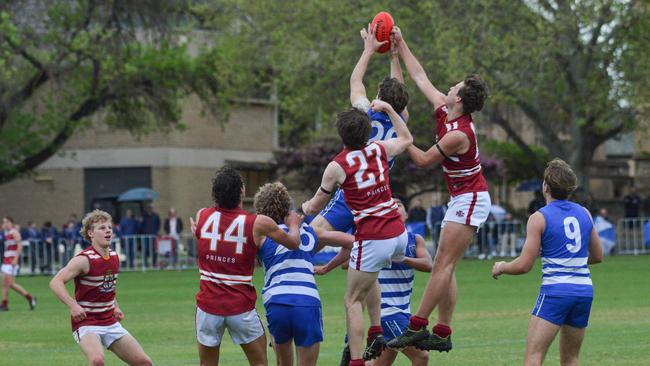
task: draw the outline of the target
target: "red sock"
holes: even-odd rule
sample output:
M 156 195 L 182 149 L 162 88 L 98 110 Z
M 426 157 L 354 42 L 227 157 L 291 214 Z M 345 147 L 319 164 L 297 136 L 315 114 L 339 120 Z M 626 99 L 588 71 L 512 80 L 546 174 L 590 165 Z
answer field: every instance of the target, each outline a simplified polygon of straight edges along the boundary
M 368 342 L 369 342 L 378 335 L 383 335 L 383 330 L 381 326 L 372 326 L 368 329 L 367 338 Z
M 5 309 L 8 305 L 8 300 L 3 300 L 2 303 L 2 307 L 5 307 Z
M 365 366 L 365 361 L 362 359 L 353 359 L 355 360 L 351 360 L 348 365 L 351 366 Z
M 414 315 L 415 316 L 411 316 L 409 323 L 409 328 L 416 331 L 421 329 L 427 326 L 428 324 L 428 319 L 424 318 Z
M 447 325 L 442 324 L 438 323 L 433 327 L 432 331 L 437 335 L 443 338 L 445 338 L 452 334 L 452 329 Z
M 27 294 L 25 297 L 27 300 L 31 302 L 32 300 L 32 298 L 31 294 Z

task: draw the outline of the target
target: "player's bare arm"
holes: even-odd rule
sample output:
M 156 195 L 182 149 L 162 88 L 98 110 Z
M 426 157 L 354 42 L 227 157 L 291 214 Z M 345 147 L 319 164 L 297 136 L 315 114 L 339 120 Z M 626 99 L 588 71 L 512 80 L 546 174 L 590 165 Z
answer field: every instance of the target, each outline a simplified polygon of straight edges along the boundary
M 268 237 L 289 249 L 294 250 L 299 248 L 301 243 L 300 234 L 300 227 L 302 223 L 302 217 L 293 212 L 290 212 L 285 219 L 285 224 L 289 229 L 289 233 L 280 228 L 274 220 L 264 215 L 257 215 L 253 228 L 253 230 L 255 237 L 255 242 L 258 246 L 262 245 L 264 241 L 264 237 Z
M 399 57 L 399 53 L 396 45 L 394 41 L 394 38 L 391 34 L 391 39 L 390 60 L 390 76 L 397 79 L 400 83 L 405 84 L 400 62 Z M 405 122 L 408 122 L 409 118 L 408 108 L 406 106 L 401 114 Z
M 492 276 L 496 279 L 502 274 L 518 275 L 528 273 L 532 268 L 540 252 L 541 244 L 541 238 L 545 228 L 545 220 L 542 213 L 536 211 L 529 219 L 527 225 L 527 233 L 525 242 L 520 256 L 514 260 L 509 262 L 500 261 L 495 263 L 492 270 Z
M 321 185 L 312 198 L 302 204 L 301 208 L 306 215 L 316 215 L 322 210 L 329 201 L 331 193 L 335 190 L 335 188 L 345 180 L 345 173 L 342 167 L 336 162 L 332 161 L 327 166 L 323 174 Z
M 116 299 L 115 302 L 115 307 L 113 315 L 118 321 L 122 321 L 123 320 L 125 316 L 121 309 L 120 308 L 118 303 Z
M 326 230 L 322 228 L 318 227 L 312 227 L 318 238 L 318 245 L 316 251 L 320 251 L 324 246 L 331 246 L 340 247 L 344 248 L 351 249 L 355 240 L 353 235 L 347 234 L 342 232 Z
M 78 322 L 86 318 L 86 313 L 81 306 L 77 303 L 75 299 L 70 296 L 65 286 L 66 283 L 81 275 L 89 273 L 90 267 L 87 258 L 80 256 L 76 256 L 63 268 L 54 276 L 49 285 L 51 290 L 57 297 L 62 302 L 69 308 L 72 317 L 74 321 Z
M 366 90 L 364 85 L 363 80 L 369 61 L 372 56 L 386 41 L 378 42 L 375 35 L 376 27 L 373 27 L 369 24 L 367 29 L 363 29 L 359 32 L 364 43 L 364 49 L 350 77 L 350 102 L 355 108 L 362 109 L 363 112 L 366 112 L 359 103 L 360 98 L 367 100 Z
M 350 259 L 351 252 L 351 248 L 342 248 L 336 256 L 332 258 L 329 262 L 322 266 L 315 266 L 314 269 L 315 274 L 320 275 L 324 275 L 336 268 Z
M 432 259 L 429 253 L 426 248 L 424 239 L 419 235 L 415 235 L 416 241 L 416 258 L 404 257 L 403 263 L 409 266 L 415 270 L 423 272 L 431 272 L 433 266 L 432 263 Z
M 600 263 L 603 261 L 603 252 L 599 235 L 594 226 L 590 234 L 590 238 L 588 252 L 588 265 Z M 585 211 L 587 212 L 593 223 L 593 219 L 590 212 L 585 207 Z
M 389 157 L 398 155 L 407 149 L 413 142 L 413 138 L 406 124 L 398 114 L 396 113 L 391 105 L 383 101 L 377 99 L 372 102 L 371 107 L 374 111 L 382 111 L 388 114 L 397 134 L 398 137 L 387 140 L 375 142 L 385 147 L 386 153 Z
M 400 27 L 394 26 L 392 30 L 393 39 L 397 46 L 399 52 L 410 76 L 416 84 L 419 89 L 436 109 L 445 104 L 445 95 L 433 86 L 433 85 L 428 78 L 423 68 L 410 50 L 406 42 L 403 38 Z
M 452 132 L 445 134 L 443 138 L 436 144 L 426 151 L 424 151 L 414 145 L 410 145 L 407 150 L 410 157 L 418 167 L 426 167 L 438 164 L 443 161 L 446 157 L 466 153 L 470 146 L 470 141 L 465 133 L 458 131 L 452 131 Z
M 12 265 L 18 265 L 20 256 L 21 256 L 23 246 L 22 245 L 22 238 L 19 231 L 15 229 L 12 230 L 12 235 L 13 235 L 17 245 L 16 253 L 17 253 L 15 257 L 12 260 Z

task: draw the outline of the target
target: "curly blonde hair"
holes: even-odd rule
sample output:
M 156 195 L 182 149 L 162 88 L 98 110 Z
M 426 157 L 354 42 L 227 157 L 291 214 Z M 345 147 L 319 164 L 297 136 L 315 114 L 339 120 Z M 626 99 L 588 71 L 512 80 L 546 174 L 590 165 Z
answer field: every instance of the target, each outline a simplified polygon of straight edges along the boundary
M 267 183 L 260 187 L 254 197 L 254 207 L 257 214 L 261 214 L 269 217 L 278 223 L 282 223 L 290 211 L 292 204 L 292 200 L 286 187 L 281 182 L 275 182 L 273 183 Z
M 104 211 L 96 209 L 86 214 L 82 221 L 82 226 L 80 230 L 80 233 L 86 240 L 90 242 L 91 240 L 87 232 L 92 229 L 93 225 L 100 222 L 111 222 L 112 224 L 112 219 L 111 215 Z

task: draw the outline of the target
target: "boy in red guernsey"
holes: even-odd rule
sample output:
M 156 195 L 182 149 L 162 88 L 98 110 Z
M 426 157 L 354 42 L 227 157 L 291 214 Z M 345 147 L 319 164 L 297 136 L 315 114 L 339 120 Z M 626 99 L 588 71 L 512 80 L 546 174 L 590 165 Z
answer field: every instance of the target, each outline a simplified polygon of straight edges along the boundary
M 26 298 L 32 311 L 36 307 L 36 298 L 31 295 L 21 286 L 14 281 L 19 271 L 20 256 L 22 249 L 22 239 L 19 231 L 14 227 L 14 223 L 11 217 L 7 216 L 3 218 L 2 227 L 4 231 L 5 248 L 1 271 L 3 275 L 2 303 L 0 306 L 0 311 L 8 311 L 8 299 L 9 289 L 12 289 Z
M 441 164 L 451 198 L 442 225 L 439 242 L 432 272 L 418 309 L 410 318 L 409 327 L 405 332 L 388 343 L 390 348 L 402 349 L 408 346 L 414 346 L 425 350 L 450 351 L 452 347 L 451 340 L 451 320 L 456 301 L 457 289 L 455 275 L 455 268 L 479 227 L 485 222 L 489 214 L 491 203 L 487 183 L 483 175 L 479 152 L 472 114 L 481 110 L 488 95 L 487 85 L 478 75 L 470 75 L 450 88 L 448 93 L 444 94 L 434 87 L 422 67 L 412 53 L 403 38 L 399 27 L 394 27 L 392 31 L 393 38 L 410 76 L 418 87 L 434 108 L 436 120 L 436 140 L 434 145 L 425 152 L 414 145 L 408 148 L 409 157 L 420 167 L 424 167 Z M 437 306 L 439 318 L 430 335 L 426 328 L 429 316 Z
M 300 230 L 302 219 L 291 211 L 284 220 L 289 229 L 286 233 L 274 220 L 266 216 L 252 214 L 242 209 L 244 193 L 244 183 L 238 172 L 230 167 L 224 167 L 217 172 L 212 185 L 213 206 L 199 210 L 196 215 L 196 222 L 191 218 L 192 231 L 198 239 L 198 263 L 200 275 L 200 289 L 196 296 L 197 305 L 196 314 L 196 333 L 201 366 L 216 366 L 219 362 L 220 345 L 225 329 L 228 329 L 233 342 L 241 346 L 250 365 L 268 365 L 264 328 L 255 308 L 256 292 L 252 282 L 257 251 L 264 243 L 267 237 L 290 249 L 298 249 L 301 243 Z
M 413 139 L 406 125 L 390 104 L 380 100 L 374 100 L 371 105 L 371 111 L 383 111 L 390 117 L 398 137 L 381 141 L 367 142 L 372 129 L 369 116 L 355 108 L 338 114 L 336 124 L 338 133 L 345 147 L 328 165 L 323 174 L 321 185 L 313 197 L 302 205 L 303 212 L 310 214 L 317 214 L 330 199 L 330 194 L 339 185 L 343 191 L 345 202 L 351 210 L 356 227 L 354 243 L 348 269 L 345 302 L 347 314 L 347 326 L 351 359 L 349 366 L 363 366 L 365 361 L 378 357 L 383 350 L 384 343 L 381 326 L 371 326 L 368 332 L 368 346 L 363 350 L 363 321 L 362 303 L 368 300 L 368 312 L 380 313 L 380 295 L 377 287 L 377 278 L 380 270 L 390 264 L 392 260 L 402 261 L 408 240 L 408 236 L 398 211 L 398 206 L 392 197 L 388 172 L 390 159 L 401 153 L 412 143 Z
M 68 306 L 72 320 L 73 337 L 80 346 L 90 365 L 104 365 L 104 347 L 116 354 L 121 360 L 130 365 L 152 366 L 151 361 L 134 337 L 129 334 L 118 322 L 125 317 L 115 298 L 115 287 L 119 269 L 119 260 L 117 254 L 109 248 L 113 236 L 112 217 L 102 210 L 94 210 L 86 215 L 82 222 L 81 234 L 92 245 L 74 257 L 50 282 L 50 288 L 61 301 Z M 74 279 L 75 285 L 75 298 L 70 297 L 64 284 Z

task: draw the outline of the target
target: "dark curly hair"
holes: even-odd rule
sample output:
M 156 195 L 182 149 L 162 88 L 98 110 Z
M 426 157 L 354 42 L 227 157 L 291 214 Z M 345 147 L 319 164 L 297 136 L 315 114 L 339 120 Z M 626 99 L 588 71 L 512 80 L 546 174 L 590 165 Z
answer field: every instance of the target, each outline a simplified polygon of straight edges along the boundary
M 254 206 L 256 213 L 267 216 L 273 219 L 276 223 L 280 224 L 284 222 L 284 219 L 288 214 L 291 208 L 292 204 L 291 198 L 287 189 L 282 183 L 278 182 L 267 183 L 260 187 L 254 197 Z
M 363 148 L 367 143 L 372 129 L 370 119 L 367 113 L 361 111 L 355 108 L 352 108 L 338 114 L 336 124 L 338 133 L 346 147 L 353 150 L 357 150 Z
M 378 98 L 390 104 L 399 115 L 406 107 L 409 101 L 409 95 L 404 84 L 398 81 L 396 78 L 386 77 L 380 82 L 379 87 Z
M 238 207 L 241 201 L 242 190 L 244 183 L 240 174 L 234 169 L 228 166 L 224 166 L 216 172 L 215 176 L 212 181 L 212 197 L 216 206 L 227 209 L 232 209 Z
M 467 76 L 462 83 L 464 84 L 458 92 L 458 96 L 461 98 L 463 105 L 463 113 L 468 114 L 479 111 L 483 108 L 485 101 L 488 97 L 488 88 L 486 82 L 477 75 L 473 74 Z

